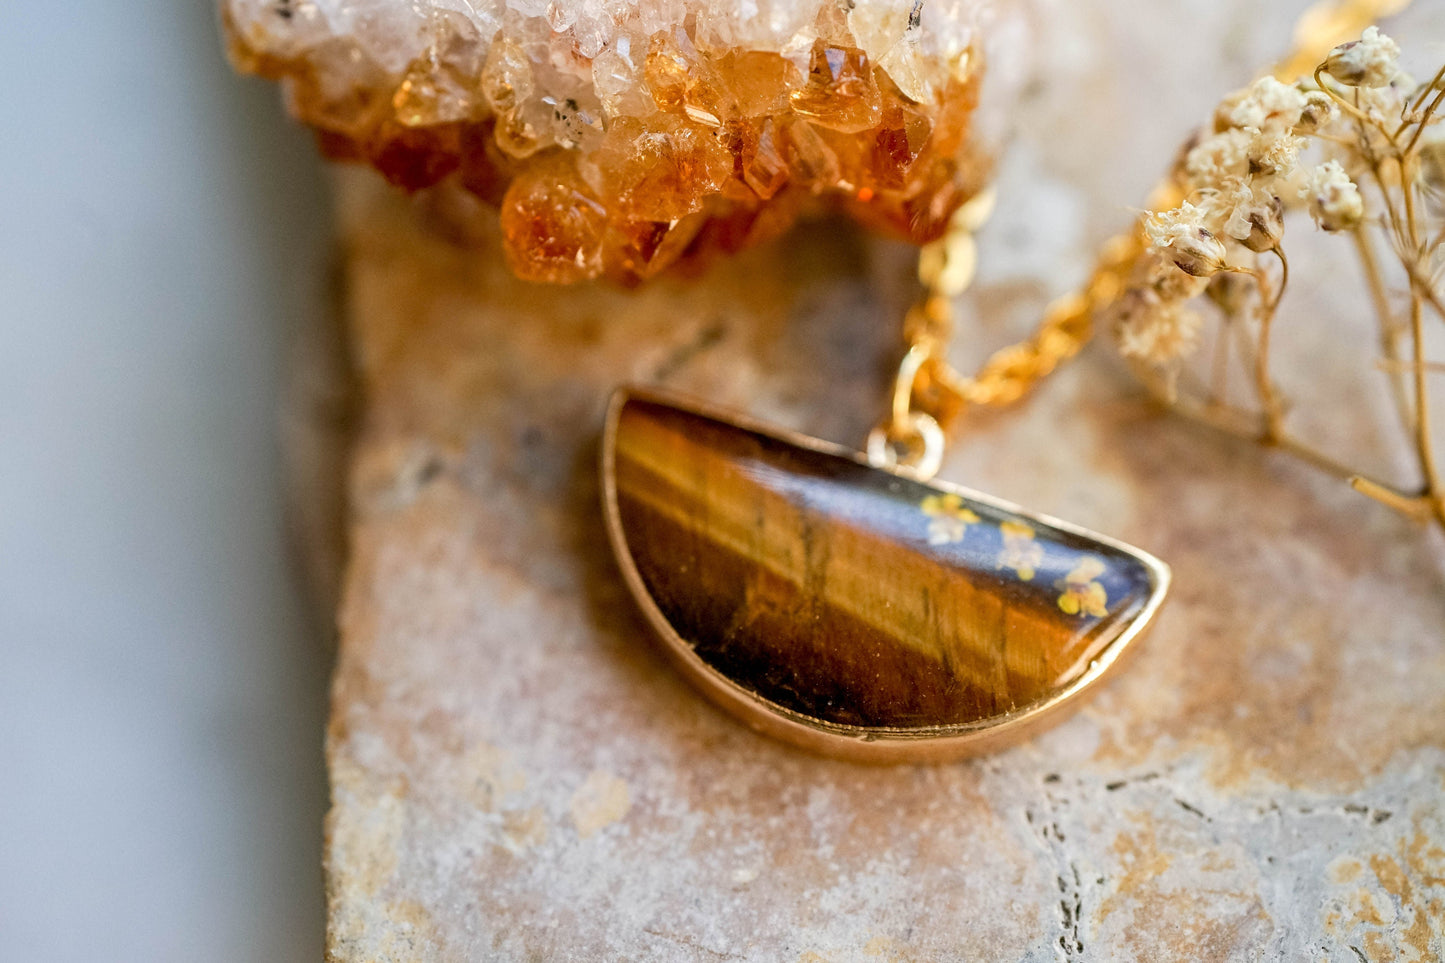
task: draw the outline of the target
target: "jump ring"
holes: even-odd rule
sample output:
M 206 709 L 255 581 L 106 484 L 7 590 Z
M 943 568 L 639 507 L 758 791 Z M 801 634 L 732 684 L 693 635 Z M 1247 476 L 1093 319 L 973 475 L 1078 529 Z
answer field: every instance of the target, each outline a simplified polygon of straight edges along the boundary
M 941 467 L 946 439 L 941 427 L 933 417 L 924 412 L 908 411 L 904 418 L 886 426 L 877 426 L 868 436 L 866 452 L 868 463 L 876 468 L 897 472 L 925 481 L 934 477 Z

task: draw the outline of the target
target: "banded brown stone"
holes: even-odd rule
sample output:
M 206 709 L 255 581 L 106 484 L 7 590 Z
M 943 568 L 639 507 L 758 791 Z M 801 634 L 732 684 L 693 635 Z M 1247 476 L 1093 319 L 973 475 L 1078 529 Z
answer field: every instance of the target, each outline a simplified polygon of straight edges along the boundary
M 626 581 L 673 659 L 709 697 L 759 730 L 814 751 L 871 761 L 950 758 L 983 750 L 1027 734 L 1100 680 L 1153 617 L 1167 590 L 1170 572 L 1160 560 L 1119 542 L 956 486 L 926 483 L 871 467 L 860 456 L 828 443 L 771 430 L 657 393 L 623 390 L 611 405 L 603 445 L 604 499 L 609 531 Z

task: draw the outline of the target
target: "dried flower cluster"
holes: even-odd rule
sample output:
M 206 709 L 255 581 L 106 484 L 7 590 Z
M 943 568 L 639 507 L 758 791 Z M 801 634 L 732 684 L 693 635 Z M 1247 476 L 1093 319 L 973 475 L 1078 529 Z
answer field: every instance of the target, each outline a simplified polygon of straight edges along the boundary
M 1445 95 L 1445 68 L 1418 84 L 1399 68 L 1400 46 L 1373 26 L 1359 40 L 1336 47 L 1307 80 L 1291 85 L 1266 76 L 1221 102 L 1210 126 L 1182 152 L 1173 174 L 1174 206 L 1142 217 L 1143 251 L 1111 318 L 1122 353 L 1138 363 L 1142 375 L 1176 409 L 1291 452 L 1347 477 L 1358 490 L 1408 514 L 1445 525 L 1445 499 L 1431 447 L 1429 377 L 1442 369 L 1424 358 L 1426 318 L 1445 324 L 1445 129 L 1440 126 Z M 1305 209 L 1321 231 L 1350 237 L 1360 254 L 1379 317 L 1384 370 L 1395 383 L 1401 418 L 1418 451 L 1423 482 L 1417 490 L 1406 490 L 1366 477 L 1300 443 L 1285 430 L 1286 407 L 1270 374 L 1271 331 L 1290 275 L 1284 247 L 1286 212 Z M 1240 351 L 1251 373 L 1257 405 L 1246 409 L 1227 403 L 1225 374 L 1231 350 Z M 1219 324 L 1211 383 L 1185 384 L 1183 362 L 1197 352 L 1210 319 Z M 1403 297 L 1393 297 L 1377 248 L 1396 254 Z

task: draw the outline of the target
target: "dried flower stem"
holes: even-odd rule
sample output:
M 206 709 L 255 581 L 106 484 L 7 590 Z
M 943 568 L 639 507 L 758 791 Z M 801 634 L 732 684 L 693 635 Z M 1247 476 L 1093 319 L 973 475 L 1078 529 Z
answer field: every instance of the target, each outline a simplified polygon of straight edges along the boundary
M 1288 283 L 1289 273 L 1288 261 L 1281 247 L 1274 247 L 1273 252 L 1281 262 L 1282 274 L 1278 288 L 1273 296 L 1269 295 L 1267 278 L 1262 272 L 1256 276 L 1260 287 L 1263 304 L 1259 314 L 1259 331 L 1255 373 L 1260 400 L 1264 411 L 1267 443 L 1275 443 L 1284 437 L 1283 427 L 1284 407 L 1275 389 L 1270 373 L 1271 328 L 1273 320 Z
M 1405 361 L 1380 360 L 1376 365 L 1379 370 L 1389 373 L 1396 373 L 1405 374 L 1420 369 L 1435 373 L 1445 373 L 1445 363 L 1439 362 L 1428 362 L 1421 363 Z
M 1413 342 L 1415 418 L 1415 434 L 1428 497 L 1437 520 L 1445 525 L 1445 494 L 1442 490 L 1434 453 L 1430 417 L 1428 374 L 1424 367 L 1423 301 L 1418 293 L 1412 293 L 1410 309 L 1410 331 Z M 1407 210 L 1412 246 L 1418 246 L 1418 235 L 1413 207 L 1409 202 L 1413 190 L 1407 186 L 1405 192 Z
M 1351 232 L 1380 329 L 1379 342 L 1386 364 L 1403 365 L 1400 350 L 1400 340 L 1404 329 L 1396 319 L 1390 305 L 1371 236 L 1361 227 L 1357 227 Z M 1389 370 L 1391 389 L 1401 426 L 1408 433 L 1413 431 L 1413 418 L 1403 376 L 1405 368 Z
M 1396 138 L 1412 124 L 1411 115 L 1418 110 L 1418 106 L 1434 87 L 1439 86 L 1439 91 L 1423 114 L 1413 121 L 1416 129 L 1411 140 L 1405 149 L 1404 154 L 1409 155 L 1413 154 L 1431 118 L 1445 99 L 1445 66 L 1442 66 L 1429 83 L 1423 86 L 1420 96 L 1412 107 L 1408 108 L 1402 120 L 1401 127 L 1396 134 Z
M 1332 99 L 1342 110 L 1349 114 L 1358 122 L 1365 125 L 1373 125 L 1368 115 L 1349 99 L 1341 96 L 1332 83 L 1324 79 L 1324 65 L 1322 64 L 1313 72 L 1313 78 L 1316 86 Z
M 1421 523 L 1429 522 L 1433 516 L 1426 499 L 1418 496 L 1406 496 L 1365 476 L 1355 476 L 1349 479 L 1352 488 L 1358 492 Z
M 1343 481 L 1350 482 L 1361 476 L 1358 471 L 1291 435 L 1281 427 L 1273 434 L 1261 412 L 1253 412 L 1231 405 L 1203 403 L 1191 398 L 1180 396 L 1166 403 L 1172 412 L 1210 428 L 1235 437 L 1286 452 Z M 1158 398 L 1164 398 L 1168 388 L 1156 370 L 1136 366 L 1137 374 Z M 1386 486 L 1379 485 L 1386 490 L 1394 492 Z M 1397 493 L 1396 498 L 1406 498 Z

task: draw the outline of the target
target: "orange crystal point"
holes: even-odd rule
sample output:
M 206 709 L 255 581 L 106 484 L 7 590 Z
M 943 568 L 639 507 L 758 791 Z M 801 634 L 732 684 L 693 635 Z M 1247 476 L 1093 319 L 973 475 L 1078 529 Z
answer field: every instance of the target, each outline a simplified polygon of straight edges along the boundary
M 719 192 L 724 182 L 733 174 L 733 157 L 714 130 L 699 128 L 682 118 L 664 114 L 652 116 L 646 124 L 629 120 L 615 125 L 608 136 L 612 146 L 605 147 L 598 158 L 602 181 L 609 191 L 614 212 L 624 218 L 671 221 L 701 209 L 704 199 Z
M 820 38 L 813 45 L 807 86 L 791 94 L 791 104 L 794 112 L 822 126 L 849 133 L 858 133 L 877 126 L 881 118 L 881 98 L 873 76 L 874 72 L 866 54 L 857 48 L 830 44 Z
M 983 0 L 956 0 L 952 14 L 899 5 L 893 0 L 773 0 L 766 18 L 729 6 L 688 8 L 684 18 L 664 0 L 635 0 L 619 18 L 583 0 L 554 0 L 539 14 L 527 0 L 471 0 L 463 13 L 447 0 L 304 0 L 278 5 L 262 0 L 220 0 L 236 67 L 282 80 L 293 112 L 316 129 L 328 157 L 367 162 L 406 190 L 465 191 L 500 207 L 507 262 L 524 279 L 565 283 L 604 275 L 628 283 L 652 276 L 680 260 L 730 250 L 779 234 L 797 217 L 834 205 L 875 229 L 920 242 L 939 236 L 952 212 L 980 185 L 986 164 L 969 131 L 979 72 L 955 69 L 973 59 L 976 39 L 967 12 Z M 453 204 L 438 208 L 474 217 L 475 205 Z
M 776 122 L 770 117 L 765 117 L 756 128 L 745 128 L 743 136 L 751 135 L 738 149 L 741 172 L 745 184 L 762 200 L 771 199 L 789 181 L 791 171 L 783 153 L 779 129 Z
M 757 51 L 731 51 L 721 57 L 716 65 L 720 83 L 726 86 L 735 101 L 738 115 L 743 118 L 758 119 L 770 118 L 787 112 L 791 93 L 803 85 L 803 72 L 791 60 L 774 54 Z
M 646 83 L 659 110 L 666 111 L 676 110 L 682 108 L 690 74 L 697 68 L 696 59 L 685 57 L 677 41 L 679 35 L 691 47 L 683 31 L 679 28 L 672 31 L 663 31 L 652 36 L 648 43 L 645 65 Z
M 601 273 L 603 232 L 606 224 L 606 211 L 565 157 L 553 157 L 525 169 L 513 180 L 501 203 L 501 223 L 505 242 L 504 249 L 510 268 L 522 279 L 553 282 L 571 282 L 594 277 Z

